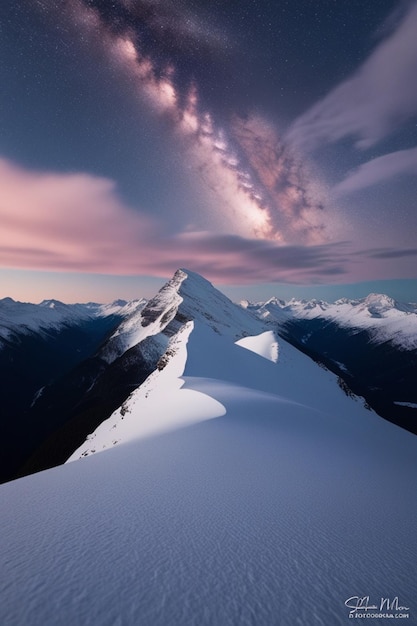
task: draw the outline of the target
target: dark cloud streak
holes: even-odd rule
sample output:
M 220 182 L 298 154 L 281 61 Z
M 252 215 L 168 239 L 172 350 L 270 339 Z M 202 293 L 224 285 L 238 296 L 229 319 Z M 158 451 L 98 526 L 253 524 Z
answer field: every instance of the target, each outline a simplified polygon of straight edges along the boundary
M 370 250 L 365 252 L 370 258 L 381 259 L 397 259 L 401 258 L 417 256 L 417 248 L 407 249 L 402 249 L 404 250 L 396 249 L 384 248 L 382 249 Z

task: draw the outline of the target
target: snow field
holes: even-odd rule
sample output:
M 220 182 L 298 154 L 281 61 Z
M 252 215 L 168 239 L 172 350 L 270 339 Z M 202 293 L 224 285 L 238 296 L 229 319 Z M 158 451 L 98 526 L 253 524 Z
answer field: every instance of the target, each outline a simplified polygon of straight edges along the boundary
M 212 394 L 226 407 L 226 416 L 114 448 L 110 451 L 4 485 L 0 488 L 3 567 L 0 574 L 3 601 L 0 607 L 0 621 L 9 626 L 123 625 L 150 624 L 157 626 L 232 625 L 344 625 L 348 611 L 343 602 L 353 595 L 399 595 L 404 603 L 413 607 L 416 554 L 415 444 L 413 436 L 393 426 L 384 441 L 375 443 L 357 423 L 354 432 L 328 428 L 327 420 L 299 405 L 283 401 L 264 392 L 242 389 L 232 384 L 186 378 L 186 388 Z

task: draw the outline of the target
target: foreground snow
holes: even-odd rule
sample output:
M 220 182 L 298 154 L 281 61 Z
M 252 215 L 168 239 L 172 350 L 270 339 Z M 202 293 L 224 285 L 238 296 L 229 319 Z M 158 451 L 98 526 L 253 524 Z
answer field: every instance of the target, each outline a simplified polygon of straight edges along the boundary
M 11 626 L 121 625 L 178 626 L 313 625 L 336 626 L 347 622 L 349 611 L 344 602 L 352 596 L 369 596 L 378 605 L 382 597 L 399 597 L 401 605 L 410 607 L 408 623 L 416 623 L 415 582 L 417 504 L 415 499 L 417 438 L 365 410 L 361 401 L 348 398 L 335 383 L 335 377 L 290 346 L 269 332 L 239 340 L 239 344 L 199 321 L 189 322 L 172 340 L 169 361 L 130 396 L 125 405 L 96 431 L 94 444 L 106 445 L 119 437 L 119 444 L 79 461 L 1 486 L 2 505 L 0 514 L 2 551 L 0 622 Z M 148 422 L 157 422 L 153 432 Z M 90 439 L 85 450 L 92 452 Z
M 414 607 L 415 589 L 416 536 L 415 449 L 413 436 L 380 421 L 347 428 L 261 392 L 255 392 L 226 383 L 218 383 L 215 396 L 226 408 L 227 416 L 126 446 L 2 486 L 2 552 L 5 564 L 1 572 L 2 599 L 0 621 L 8 626 L 105 625 L 207 625 L 344 624 L 349 615 L 344 603 L 350 596 L 399 596 L 403 605 Z M 213 385 L 195 379 L 187 389 L 213 393 Z

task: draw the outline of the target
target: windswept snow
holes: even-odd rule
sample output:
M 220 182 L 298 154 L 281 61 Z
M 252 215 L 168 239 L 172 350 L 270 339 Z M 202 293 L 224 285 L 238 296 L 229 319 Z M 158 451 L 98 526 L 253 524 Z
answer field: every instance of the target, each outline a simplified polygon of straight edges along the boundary
M 0 571 L 0 622 L 10 626 L 135 625 L 170 626 L 245 626 L 344 625 L 348 619 L 347 598 L 368 595 L 379 603 L 382 597 L 399 597 L 401 605 L 411 607 L 409 623 L 415 623 L 416 501 L 416 437 L 368 413 L 362 419 L 340 420 L 336 405 L 331 416 L 262 391 L 221 380 L 186 378 L 183 390 L 212 396 L 226 408 L 226 415 L 158 436 L 135 441 L 91 457 L 9 483 L 0 487 L 3 566 Z M 272 363 L 236 346 L 239 350 L 274 368 Z M 166 398 L 166 409 L 170 407 L 171 392 Z
M 243 338 L 237 341 L 236 344 L 241 346 L 273 362 L 277 362 L 279 353 L 279 345 L 275 334 L 271 331 L 266 331 L 258 336 L 251 336 Z

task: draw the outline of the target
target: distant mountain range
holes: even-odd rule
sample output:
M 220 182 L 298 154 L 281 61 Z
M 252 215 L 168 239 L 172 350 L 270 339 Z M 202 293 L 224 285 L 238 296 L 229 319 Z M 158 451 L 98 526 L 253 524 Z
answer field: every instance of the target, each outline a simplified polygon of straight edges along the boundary
M 9 298 L 0 300 L 0 372 L 3 383 L 3 432 L 0 469 L 2 481 L 62 463 L 74 453 L 92 432 L 128 399 L 132 392 L 163 367 L 178 336 L 190 321 L 202 321 L 218 334 L 229 334 L 234 341 L 264 332 L 273 332 L 337 375 L 339 384 L 345 392 L 363 396 L 368 404 L 383 417 L 413 432 L 417 433 L 417 387 L 415 383 L 417 368 L 417 305 L 398 303 L 384 295 L 372 294 L 361 300 L 340 300 L 333 304 L 317 300 L 306 301 L 271 299 L 266 302 L 234 304 L 202 278 L 188 271 L 179 270 L 152 300 L 116 301 L 106 306 L 94 303 L 67 305 L 55 300 L 46 300 L 38 305 L 16 302 Z M 89 448 L 84 445 L 82 455 Z
M 335 323 L 339 327 L 349 329 L 353 334 L 366 330 L 370 341 L 375 344 L 388 343 L 401 349 L 408 350 L 417 349 L 417 304 L 408 304 L 400 303 L 383 294 L 370 294 L 366 298 L 354 300 L 343 298 L 331 304 L 321 300 L 296 300 L 284 301 L 274 297 L 264 303 L 252 304 L 243 301 L 241 305 L 255 311 L 259 316 L 265 319 L 270 318 L 282 323 L 292 320 L 315 320 L 320 319 Z

